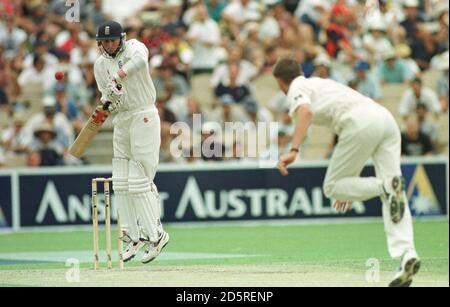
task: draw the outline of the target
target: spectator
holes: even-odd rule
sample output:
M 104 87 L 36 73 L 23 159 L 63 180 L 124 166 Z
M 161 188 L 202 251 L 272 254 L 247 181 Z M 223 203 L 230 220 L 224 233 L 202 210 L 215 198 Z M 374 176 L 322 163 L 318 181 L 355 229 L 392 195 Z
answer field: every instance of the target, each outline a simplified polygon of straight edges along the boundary
M 63 160 L 63 156 L 64 150 L 61 146 L 56 140 L 57 135 L 53 127 L 49 124 L 45 124 L 35 129 L 34 134 L 35 138 L 31 144 L 30 147 L 32 153 L 38 153 L 40 157 L 39 162 L 40 160 L 39 166 L 55 166 L 64 164 Z
M 23 63 L 24 67 L 25 68 L 29 68 L 33 66 L 33 61 L 36 56 L 38 56 L 44 60 L 45 62 L 45 66 L 50 68 L 55 69 L 58 64 L 59 61 L 57 57 L 53 54 L 49 52 L 50 43 L 48 41 L 42 40 L 39 39 L 34 42 L 33 47 L 33 53 L 28 54 L 25 58 Z
M 417 106 L 416 111 L 417 118 L 420 128 L 421 132 L 429 137 L 429 138 L 432 143 L 434 149 L 437 149 L 439 144 L 439 140 L 440 132 L 439 125 L 433 120 L 429 118 L 428 113 L 428 109 L 426 105 L 421 103 L 420 102 Z
M 363 36 L 363 41 L 364 47 L 369 53 L 373 63 L 377 63 L 381 58 L 381 56 L 385 50 L 392 49 L 392 45 L 386 35 L 386 30 L 387 32 L 386 25 L 380 20 L 374 20 L 369 25 L 369 33 Z
M 428 111 L 429 110 L 436 115 L 441 114 L 441 107 L 437 96 L 435 92 L 431 89 L 423 86 L 421 79 L 417 78 L 411 82 L 411 88 L 406 90 L 401 99 L 399 107 L 399 114 L 405 118 L 410 114 L 416 111 L 418 103 L 427 106 Z
M 13 117 L 13 125 L 3 131 L 0 141 L 3 145 L 5 150 L 11 152 L 19 154 L 27 152 L 27 142 L 25 134 L 23 129 L 25 122 L 25 117 L 23 113 L 15 113 Z
M 71 51 L 70 56 L 70 63 L 73 65 L 80 66 L 81 68 L 85 68 L 89 66 L 94 64 L 99 55 L 98 49 L 96 46 L 94 47 L 91 41 L 87 39 L 82 39 L 76 47 Z
M 195 21 L 197 12 L 196 13 L 197 6 L 202 5 L 204 5 L 203 0 L 188 0 L 186 1 L 188 6 L 185 10 L 184 13 L 182 12 L 183 8 L 183 5 L 182 0 L 171 0 L 169 1 L 174 2 L 175 6 L 179 9 L 176 12 L 177 15 L 182 13 L 182 20 L 184 24 L 188 27 Z
M 264 59 L 264 48 L 262 43 L 258 36 L 258 32 L 260 27 L 259 23 L 255 22 L 250 22 L 245 25 L 243 30 L 239 39 L 238 44 L 243 51 L 243 59 L 247 60 L 259 68 L 263 67 Z
M 234 39 L 236 39 L 239 37 L 240 29 L 246 22 L 260 20 L 261 16 L 258 3 L 252 0 L 235 0 L 237 1 L 230 2 L 225 8 L 222 13 L 222 18 L 226 23 L 231 34 Z
M 66 95 L 66 85 L 62 83 L 58 83 L 55 87 L 56 107 L 56 112 L 59 112 L 65 115 L 67 119 L 71 122 L 74 129 L 77 136 L 85 124 L 81 121 L 80 116 L 80 110 L 76 103 Z
M 330 1 L 322 0 L 303 0 L 299 2 L 295 14 L 303 23 L 308 25 L 312 28 L 315 35 L 315 40 L 318 41 L 321 28 L 323 24 L 323 20 L 326 13 L 330 8 Z
M 314 72 L 312 76 L 315 77 L 327 79 L 328 78 L 338 82 L 343 83 L 343 81 L 341 77 L 332 69 L 331 61 L 327 54 L 323 53 L 319 53 L 321 54 L 317 55 L 313 62 L 314 64 Z
M 153 78 L 154 84 L 157 92 L 162 92 L 169 83 L 175 85 L 175 94 L 181 96 L 187 95 L 189 91 L 189 87 L 185 79 L 179 75 L 174 73 L 175 69 L 174 65 L 173 65 L 169 59 L 165 59 L 162 63 L 157 69 L 156 73 Z
M 413 74 L 405 63 L 400 59 L 398 59 L 393 49 L 388 49 L 383 53 L 382 57 L 382 61 L 379 61 L 377 75 L 378 73 L 378 78 L 382 84 L 406 83 L 414 77 Z
M 224 95 L 232 95 L 234 103 L 242 103 L 246 97 L 250 95 L 250 91 L 248 87 L 242 84 L 239 86 L 238 81 L 239 72 L 240 68 L 239 65 L 235 63 L 232 63 L 228 66 L 229 70 L 229 83 L 221 82 L 215 89 L 215 96 L 220 97 Z
M 87 4 L 87 10 L 86 8 L 87 16 L 87 28 L 90 33 L 95 33 L 99 26 L 105 22 L 109 19 L 111 19 L 111 16 L 109 16 L 103 12 L 102 8 L 103 2 L 103 0 L 94 0 L 90 2 L 92 3 Z
M 163 45 L 167 43 L 170 39 L 170 34 L 163 32 L 160 26 L 159 22 L 154 22 L 150 27 L 142 28 L 139 36 L 144 44 L 145 44 L 149 51 L 149 57 L 151 58 L 156 55 L 161 53 Z
M 419 77 L 421 73 L 421 71 L 416 61 L 411 58 L 411 48 L 406 44 L 400 44 L 395 47 L 395 52 L 398 57 L 398 59 L 402 61 L 410 72 L 411 72 L 411 76 Z
M 64 114 L 56 112 L 56 100 L 50 96 L 45 96 L 43 102 L 43 111 L 32 116 L 27 122 L 24 128 L 24 131 L 27 144 L 31 143 L 33 138 L 33 134 L 35 130 L 45 124 L 51 124 L 57 135 L 56 141 L 60 144 L 63 149 L 68 149 L 69 145 L 73 143 L 74 139 L 74 131 L 72 126 Z
M 161 16 L 161 27 L 164 32 L 169 34 L 170 37 L 179 36 L 183 36 L 186 27 L 181 19 L 182 11 L 182 6 L 183 4 L 181 0 L 169 0 L 164 7 L 160 10 Z M 190 25 L 191 21 L 187 24 Z
M 20 50 L 24 50 L 26 39 L 27 41 L 27 36 L 26 32 L 19 28 L 16 23 L 16 19 L 12 16 L 6 16 L 4 20 L 6 24 L 0 23 L 0 44 L 5 50 L 3 55 L 7 58 L 11 58 L 18 54 L 20 54 Z
M 278 55 L 276 47 L 272 46 L 270 46 L 266 48 L 264 54 L 264 63 L 262 69 L 265 73 L 269 73 L 271 72 L 273 67 L 278 59 Z
M 422 71 L 429 68 L 432 57 L 438 53 L 437 45 L 434 38 L 432 34 L 420 27 L 416 27 L 413 32 L 413 36 L 410 41 L 410 45 L 412 52 L 411 56 L 416 62 Z
M 337 58 L 340 51 L 343 50 L 347 50 L 351 49 L 350 38 L 350 33 L 348 27 L 349 18 L 350 13 L 347 7 L 337 2 L 333 7 L 330 13 L 330 23 L 326 29 L 327 37 L 326 45 L 325 46 L 329 56 L 333 58 Z
M 281 34 L 281 29 L 279 24 L 276 18 L 274 8 L 275 6 L 279 5 L 280 1 L 274 0 L 268 4 L 268 12 L 265 14 L 263 19 L 259 25 L 258 33 L 257 33 L 259 41 L 265 46 L 269 46 L 275 44 L 277 40 Z
M 234 46 L 229 50 L 228 57 L 228 61 L 216 67 L 210 81 L 211 86 L 215 89 L 217 87 L 221 84 L 226 87 L 231 83 L 231 78 L 234 76 L 230 76 L 230 72 L 237 72 L 236 80 L 235 82 L 237 86 L 244 86 L 249 87 L 251 81 L 258 76 L 259 72 L 256 66 L 248 61 L 243 59 L 242 49 L 238 46 Z M 233 65 L 238 67 L 232 68 Z
M 33 66 L 29 68 L 25 68 L 20 74 L 18 78 L 18 82 L 21 87 L 25 87 L 34 86 L 41 88 L 45 91 L 49 91 L 55 82 L 54 79 L 54 69 L 48 67 L 42 57 L 36 55 L 33 60 Z
M 438 48 L 441 52 L 449 49 L 449 12 L 448 3 L 445 3 L 445 1 L 442 1 L 436 10 L 436 15 L 438 22 L 439 29 L 438 30 L 435 37 L 436 41 L 438 45 Z
M 400 24 L 404 29 L 407 41 L 410 42 L 413 40 L 416 29 L 419 26 L 425 21 L 419 14 L 419 4 L 418 0 L 404 0 L 403 7 L 405 14 L 405 19 Z
M 226 6 L 226 1 L 222 0 L 206 0 L 204 1 L 208 11 L 208 15 L 215 21 L 218 23 L 221 21 L 222 17 L 222 13 Z
M 354 69 L 356 76 L 355 80 L 356 84 L 356 90 L 362 94 L 373 99 L 374 100 L 379 102 L 382 97 L 382 94 L 378 82 L 374 80 L 370 74 L 369 75 L 370 66 L 368 62 L 360 60 L 355 65 Z
M 216 49 L 220 42 L 221 36 L 219 27 L 215 21 L 208 16 L 208 11 L 204 5 L 200 5 L 196 7 L 197 16 L 196 21 L 191 24 L 187 33 L 188 41 L 193 45 L 194 57 L 191 65 L 193 74 L 206 73 L 211 73 L 218 62 L 216 51 Z
M 407 156 L 428 156 L 432 154 L 433 150 L 432 144 L 430 138 L 426 135 L 421 132 L 419 124 L 415 117 L 412 116 L 407 119 L 406 124 L 406 131 L 402 135 L 402 142 L 401 149 L 402 155 Z
M 400 42 L 402 34 L 402 32 L 404 37 L 404 32 L 403 28 L 399 24 L 399 20 L 404 19 L 401 6 L 398 2 L 394 2 L 386 0 L 378 0 L 379 6 L 379 10 L 374 10 L 371 15 L 367 16 L 366 14 L 365 19 L 369 24 L 373 22 L 384 24 L 386 27 L 386 31 L 389 37 L 390 41 L 396 44 Z

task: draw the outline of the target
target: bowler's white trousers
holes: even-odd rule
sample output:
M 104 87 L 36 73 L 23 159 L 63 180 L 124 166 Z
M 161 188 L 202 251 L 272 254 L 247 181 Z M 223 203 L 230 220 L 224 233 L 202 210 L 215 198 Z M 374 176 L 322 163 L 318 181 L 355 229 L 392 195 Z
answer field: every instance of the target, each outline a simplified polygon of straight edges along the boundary
M 401 135 L 397 124 L 391 113 L 380 105 L 374 103 L 360 106 L 351 110 L 344 116 L 342 128 L 328 168 L 324 182 L 324 192 L 327 197 L 337 200 L 346 201 L 365 201 L 375 197 L 381 197 L 382 203 L 382 211 L 389 253 L 393 257 L 400 257 L 408 250 L 415 250 L 414 244 L 412 220 L 409 206 L 406 206 L 404 217 L 399 223 L 395 224 L 391 221 L 389 206 L 383 194 L 382 185 L 384 181 L 401 174 L 400 160 L 401 156 Z M 371 157 L 375 167 L 376 177 L 359 177 L 365 164 Z

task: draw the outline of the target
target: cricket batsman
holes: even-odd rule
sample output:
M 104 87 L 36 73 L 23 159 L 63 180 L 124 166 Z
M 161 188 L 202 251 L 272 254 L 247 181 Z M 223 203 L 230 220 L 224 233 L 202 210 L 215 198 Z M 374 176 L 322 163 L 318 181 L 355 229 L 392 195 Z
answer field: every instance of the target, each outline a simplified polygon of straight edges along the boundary
M 94 71 L 97 84 L 102 95 L 101 100 L 102 104 L 108 103 L 110 112 L 114 115 L 113 123 L 114 127 L 113 145 L 114 157 L 112 163 L 113 188 L 120 218 L 121 227 L 125 234 L 123 239 L 127 244 L 123 257 L 125 262 L 132 259 L 141 247 L 146 246 L 145 252 L 141 261 L 146 264 L 156 258 L 169 240 L 169 234 L 163 230 L 160 220 L 160 208 L 158 190 L 153 182 L 159 161 L 160 137 L 160 118 L 155 104 L 156 96 L 155 88 L 149 72 L 148 59 L 148 50 L 144 44 L 135 39 L 127 40 L 122 27 L 119 23 L 112 21 L 102 24 L 98 29 L 96 40 L 101 53 L 94 66 Z
M 273 73 L 281 90 L 286 94 L 290 109 L 290 114 L 297 124 L 290 153 L 280 157 L 278 168 L 283 175 L 288 175 L 287 167 L 295 161 L 310 124 L 315 124 L 329 127 L 340 137 L 329 164 L 323 186 L 326 197 L 335 200 L 333 207 L 340 212 L 350 210 L 352 201 L 365 201 L 375 197 L 380 197 L 382 202 L 382 210 L 389 253 L 394 258 L 401 258 L 401 266 L 390 284 L 391 287 L 401 287 L 410 286 L 413 277 L 419 270 L 421 264 L 414 245 L 412 220 L 405 191 L 405 182 L 400 169 L 401 145 L 401 135 L 395 119 L 389 111 L 369 98 L 347 87 L 329 79 L 313 78 L 307 79 L 301 75 L 300 66 L 294 59 L 282 58 L 275 65 Z M 359 177 L 365 163 L 372 157 L 375 167 L 376 177 Z

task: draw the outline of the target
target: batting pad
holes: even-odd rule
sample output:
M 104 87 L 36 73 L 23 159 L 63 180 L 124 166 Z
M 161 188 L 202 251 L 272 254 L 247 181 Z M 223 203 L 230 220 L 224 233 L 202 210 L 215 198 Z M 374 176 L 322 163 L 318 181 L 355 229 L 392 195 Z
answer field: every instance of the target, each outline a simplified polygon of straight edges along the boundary
M 131 205 L 131 201 L 129 193 L 128 180 L 128 170 L 129 160 L 120 158 L 113 158 L 112 162 L 113 170 L 113 188 L 115 195 L 115 203 L 116 203 L 120 221 L 120 227 L 128 232 L 128 234 L 134 242 L 138 242 L 140 237 L 136 213 L 133 206 Z
M 129 179 L 128 177 L 129 191 L 133 206 L 140 222 L 141 229 L 151 242 L 157 242 L 159 238 L 160 220 L 159 211 L 154 209 L 159 207 L 159 202 L 157 197 L 153 191 L 151 183 L 145 172 L 143 166 L 138 162 L 130 161 L 129 166 Z

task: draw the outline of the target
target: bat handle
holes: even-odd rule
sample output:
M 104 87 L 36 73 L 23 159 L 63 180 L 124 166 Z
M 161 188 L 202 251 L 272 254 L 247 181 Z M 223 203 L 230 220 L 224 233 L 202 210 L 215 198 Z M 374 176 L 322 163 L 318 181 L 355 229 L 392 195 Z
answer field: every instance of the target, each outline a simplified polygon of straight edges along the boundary
M 108 110 L 110 105 L 111 105 L 111 102 L 110 101 L 106 101 L 103 105 L 102 109 L 105 111 L 107 111 Z

